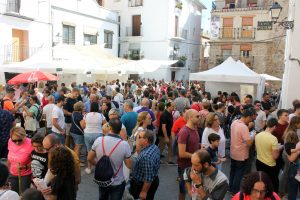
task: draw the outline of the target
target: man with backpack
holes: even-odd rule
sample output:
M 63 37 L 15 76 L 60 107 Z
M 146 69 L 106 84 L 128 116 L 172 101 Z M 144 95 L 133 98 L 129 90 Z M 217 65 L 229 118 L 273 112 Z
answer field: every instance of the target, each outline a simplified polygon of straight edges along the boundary
M 114 200 L 118 200 L 122 199 L 122 196 L 125 189 L 125 178 L 123 172 L 123 161 L 130 170 L 132 166 L 131 151 L 129 144 L 125 141 L 123 141 L 119 135 L 122 125 L 121 120 L 116 118 L 109 121 L 109 125 L 111 130 L 107 136 L 97 138 L 94 143 L 91 150 L 88 154 L 88 160 L 91 164 L 95 165 L 95 173 L 94 180 L 99 186 L 99 200 L 105 200 L 109 199 Z M 97 158 L 97 160 L 94 159 Z

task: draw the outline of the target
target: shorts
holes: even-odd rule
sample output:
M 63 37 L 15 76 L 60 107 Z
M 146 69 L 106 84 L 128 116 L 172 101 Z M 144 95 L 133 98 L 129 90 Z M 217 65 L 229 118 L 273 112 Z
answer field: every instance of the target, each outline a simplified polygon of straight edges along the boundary
M 81 135 L 70 132 L 70 136 L 71 135 L 73 139 L 75 144 L 78 145 L 83 145 L 84 143 L 84 135 Z
M 183 169 L 179 167 L 178 168 L 178 176 L 179 180 L 178 178 L 179 186 L 179 192 L 182 194 L 186 194 L 185 182 L 183 176 L 185 169 Z
M 95 140 L 99 137 L 103 135 L 104 134 L 96 133 L 85 133 L 84 135 L 84 139 L 87 151 L 90 151 L 92 147 L 92 144 L 93 146 Z
M 65 123 L 65 132 L 68 137 L 70 135 L 70 131 L 72 123 Z

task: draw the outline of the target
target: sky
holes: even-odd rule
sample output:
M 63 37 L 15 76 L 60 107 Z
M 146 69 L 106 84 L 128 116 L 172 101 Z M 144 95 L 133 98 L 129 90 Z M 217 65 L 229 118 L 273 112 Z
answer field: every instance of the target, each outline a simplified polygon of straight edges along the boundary
M 202 27 L 204 30 L 204 32 L 209 31 L 210 31 L 210 13 L 212 5 L 212 0 L 201 0 L 201 1 L 207 8 L 207 9 L 203 11 L 202 18 Z

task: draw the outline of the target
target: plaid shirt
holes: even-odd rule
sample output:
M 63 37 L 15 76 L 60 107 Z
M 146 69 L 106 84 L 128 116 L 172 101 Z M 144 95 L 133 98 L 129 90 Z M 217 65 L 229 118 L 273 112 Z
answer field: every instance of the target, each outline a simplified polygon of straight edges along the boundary
M 159 148 L 155 145 L 153 143 L 142 150 L 138 157 L 132 173 L 133 175 L 133 179 L 140 182 L 152 182 L 157 175 L 158 177 L 158 172 L 160 165 L 160 153 Z

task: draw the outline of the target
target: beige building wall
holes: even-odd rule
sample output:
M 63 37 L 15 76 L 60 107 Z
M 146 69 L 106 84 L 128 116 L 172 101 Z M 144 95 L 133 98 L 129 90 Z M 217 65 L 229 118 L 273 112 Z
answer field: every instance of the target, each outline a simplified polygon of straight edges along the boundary
M 265 73 L 282 78 L 284 67 L 285 31 L 283 27 L 278 26 L 278 24 L 273 24 L 272 30 L 257 30 L 258 21 L 271 21 L 269 13 L 269 9 L 272 5 L 272 1 L 258 1 L 257 6 L 252 7 L 248 7 L 247 0 L 239 0 L 239 2 L 235 9 L 226 9 L 225 1 L 219 0 L 216 3 L 217 9 L 212 11 L 212 16 L 220 16 L 219 29 L 220 27 L 219 37 L 215 38 L 212 37 L 210 41 L 210 49 L 209 68 L 213 68 L 218 64 L 223 61 L 223 49 L 231 45 L 231 56 L 235 59 L 244 60 L 249 67 L 250 68 L 258 73 Z M 254 38 L 241 38 L 242 22 L 243 17 L 253 17 L 253 22 Z M 235 33 L 233 38 L 224 38 L 222 35 L 223 21 L 227 18 L 233 18 L 232 31 Z M 283 8 L 279 21 L 282 21 L 287 15 L 288 5 L 288 1 L 278 0 L 279 3 Z M 249 58 L 241 58 L 241 45 L 248 45 L 252 47 Z M 279 88 L 280 84 L 273 83 Z

